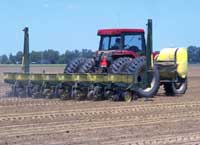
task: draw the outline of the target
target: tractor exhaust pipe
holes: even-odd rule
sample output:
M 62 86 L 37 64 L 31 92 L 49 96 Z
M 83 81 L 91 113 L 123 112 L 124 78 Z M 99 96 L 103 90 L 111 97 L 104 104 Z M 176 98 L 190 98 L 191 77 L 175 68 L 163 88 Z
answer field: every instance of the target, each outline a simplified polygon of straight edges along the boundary
M 29 73 L 30 71 L 30 65 L 28 64 L 30 64 L 29 49 L 29 35 L 28 31 L 29 31 L 28 27 L 26 27 L 23 29 L 24 33 L 24 46 L 22 60 L 22 68 L 24 71 L 24 73 Z
M 145 85 L 146 83 L 149 88 L 150 86 L 150 71 L 152 70 L 151 66 L 152 62 L 153 61 L 151 57 L 152 53 L 153 41 L 152 36 L 153 38 L 153 33 L 152 28 L 153 30 L 152 25 L 152 19 L 148 19 L 147 28 L 147 37 L 146 52 L 146 68 L 147 72 L 146 70 Z

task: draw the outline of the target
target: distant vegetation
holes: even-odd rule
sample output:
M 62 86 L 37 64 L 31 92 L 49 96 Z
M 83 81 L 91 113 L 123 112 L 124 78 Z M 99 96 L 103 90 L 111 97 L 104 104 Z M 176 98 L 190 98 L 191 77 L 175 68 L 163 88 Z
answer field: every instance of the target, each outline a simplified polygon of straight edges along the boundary
M 188 49 L 188 60 L 190 64 L 193 64 L 200 63 L 200 47 L 193 46 L 189 46 Z
M 94 53 L 90 50 L 86 49 L 82 49 L 81 51 L 77 50 L 69 51 L 71 50 L 66 50 L 64 54 L 60 54 L 59 52 L 55 50 L 49 49 L 50 50 L 40 51 L 32 51 L 30 54 L 30 62 L 33 64 L 65 64 L 74 59 L 77 58 L 81 57 L 88 58 L 92 57 Z M 7 56 L 8 55 L 4 55 L 0 56 L 0 64 L 21 64 L 22 58 L 23 53 L 20 51 L 15 54 L 16 55 L 11 54 Z
M 31 63 L 34 64 L 65 64 L 74 59 L 80 57 L 88 58 L 89 57 L 93 57 L 94 54 L 95 53 L 88 49 L 82 49 L 81 51 L 77 50 L 69 51 L 71 50 L 66 50 L 64 54 L 60 54 L 59 52 L 55 50 L 49 49 L 50 50 L 42 51 L 32 51 L 30 54 Z M 22 56 L 22 52 L 20 51 L 15 54 L 5 55 L 0 56 L 0 64 L 21 64 Z M 193 64 L 200 63 L 200 47 L 193 46 L 189 46 L 188 49 L 188 60 L 190 64 Z

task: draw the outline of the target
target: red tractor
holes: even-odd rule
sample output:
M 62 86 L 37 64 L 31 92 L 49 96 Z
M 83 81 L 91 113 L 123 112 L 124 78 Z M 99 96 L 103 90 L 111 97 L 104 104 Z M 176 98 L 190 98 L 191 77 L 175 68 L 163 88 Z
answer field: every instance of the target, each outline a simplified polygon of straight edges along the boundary
M 147 42 L 145 39 L 144 29 L 104 29 L 98 30 L 98 34 L 101 38 L 100 37 L 99 49 L 96 53 L 95 57 L 91 59 L 87 58 L 79 58 L 73 61 L 67 65 L 64 72 L 68 74 L 79 73 L 84 73 L 111 74 L 134 74 L 134 84 L 137 84 L 136 87 L 130 86 L 132 89 L 131 93 L 135 93 L 140 97 L 152 97 L 157 94 L 160 85 L 164 85 L 164 88 L 167 94 L 184 94 L 187 88 L 187 54 L 186 49 L 171 49 L 171 48 L 162 50 L 161 54 L 157 53 L 152 53 L 152 22 L 153 21 L 149 20 L 147 26 Z M 158 58 L 154 64 L 154 58 Z M 168 60 L 172 58 L 174 60 Z M 120 94 L 119 92 L 114 94 Z M 182 58 L 180 57 L 185 56 Z M 116 90 L 113 91 L 116 92 Z
M 91 72 L 106 73 L 128 73 L 128 65 L 133 59 L 138 58 L 137 60 L 141 60 L 142 61 L 144 60 L 145 52 L 145 41 L 144 30 L 142 29 L 103 29 L 98 31 L 98 35 L 101 36 L 99 48 L 94 59 L 85 59 L 81 58 L 77 59 L 67 66 L 65 70 L 66 73 L 87 73 Z
M 99 46 L 99 50 L 96 53 L 95 57 L 91 59 L 81 58 L 76 59 L 66 66 L 65 73 L 103 73 L 108 74 L 106 73 L 117 74 L 134 74 L 139 73 L 138 77 L 136 78 L 137 82 L 144 82 L 146 69 L 146 54 L 147 50 L 146 49 L 145 35 L 143 29 L 103 29 L 98 31 L 98 35 L 101 37 Z M 159 73 L 157 69 L 153 69 L 150 80 L 152 82 L 149 91 L 145 88 L 140 88 L 137 92 L 138 96 L 145 97 L 150 97 L 154 96 L 157 92 L 159 87 Z

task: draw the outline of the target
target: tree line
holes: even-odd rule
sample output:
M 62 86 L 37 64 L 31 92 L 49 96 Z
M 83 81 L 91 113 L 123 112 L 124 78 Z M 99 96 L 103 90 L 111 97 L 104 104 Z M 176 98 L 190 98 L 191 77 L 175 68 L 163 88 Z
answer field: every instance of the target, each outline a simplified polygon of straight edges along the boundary
M 193 64 L 200 63 L 200 47 L 193 46 L 189 46 L 188 49 L 188 59 L 189 63 Z
M 59 51 L 54 50 L 52 49 L 47 49 L 49 50 L 41 51 L 34 51 L 30 52 L 30 62 L 33 64 L 65 64 L 76 58 L 81 57 L 85 58 L 89 58 L 93 57 L 94 53 L 93 51 L 88 49 L 76 50 L 66 50 L 64 54 L 60 54 Z M 15 55 L 11 54 L 7 55 L 4 55 L 0 56 L 0 63 L 3 64 L 21 64 L 22 62 L 22 57 L 23 55 L 22 51 L 18 51 Z
M 50 50 L 40 51 L 32 51 L 30 54 L 30 62 L 33 64 L 65 64 L 76 58 L 81 57 L 85 58 L 89 58 L 93 57 L 94 53 L 93 51 L 88 49 L 76 50 L 66 50 L 64 54 L 60 54 L 59 51 L 54 50 L 52 49 L 48 49 Z M 3 64 L 21 64 L 22 58 L 23 53 L 20 51 L 15 54 L 4 55 L 0 56 L 0 63 Z M 193 46 L 189 46 L 188 49 L 188 60 L 190 64 L 200 63 L 200 47 Z

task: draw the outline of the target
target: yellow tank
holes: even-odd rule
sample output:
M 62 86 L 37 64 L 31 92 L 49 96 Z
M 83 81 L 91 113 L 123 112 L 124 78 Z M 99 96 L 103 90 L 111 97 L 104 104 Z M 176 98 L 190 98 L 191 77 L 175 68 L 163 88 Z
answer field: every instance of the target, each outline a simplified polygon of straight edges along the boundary
M 164 62 L 172 63 L 176 62 L 177 66 L 176 70 L 178 74 L 178 76 L 182 78 L 186 78 L 187 76 L 188 64 L 188 60 L 187 49 L 185 48 L 165 48 L 161 50 L 160 53 L 157 58 L 157 61 Z

